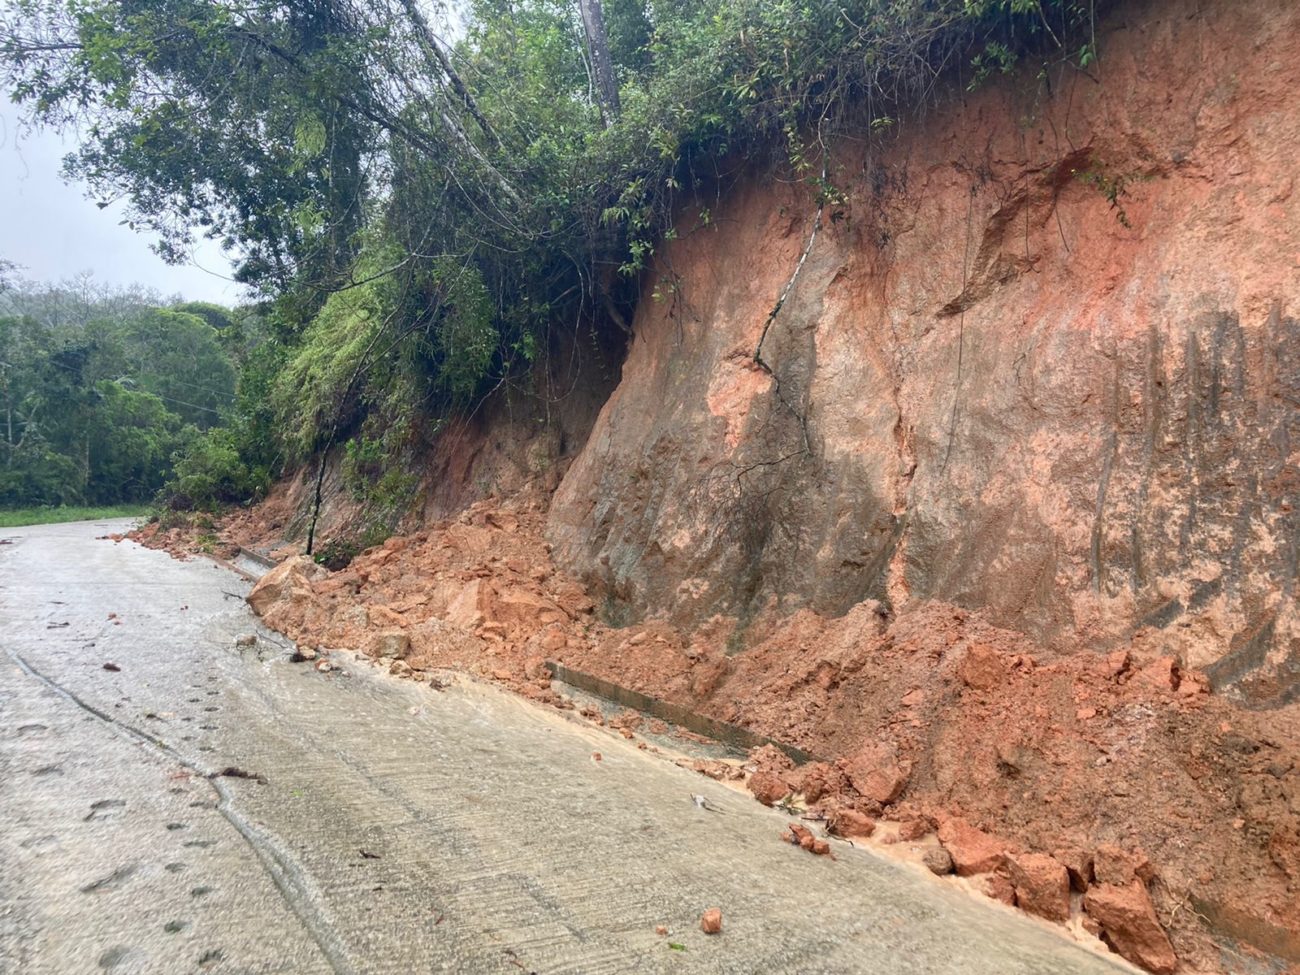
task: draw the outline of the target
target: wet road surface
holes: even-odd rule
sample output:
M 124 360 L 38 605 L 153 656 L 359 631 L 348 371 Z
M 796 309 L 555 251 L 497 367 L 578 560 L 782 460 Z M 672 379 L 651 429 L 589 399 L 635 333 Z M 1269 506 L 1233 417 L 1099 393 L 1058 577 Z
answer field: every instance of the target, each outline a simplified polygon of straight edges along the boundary
M 135 545 L 95 539 L 124 524 L 100 522 L 0 530 L 0 692 L 0 971 L 18 973 L 344 973 L 481 972 L 990 973 L 1104 973 L 1130 970 L 1012 912 L 982 904 L 909 868 L 836 843 L 836 860 L 809 855 L 776 839 L 785 818 L 712 781 L 497 690 L 461 680 L 441 693 L 346 661 L 348 677 L 289 662 L 284 639 L 259 628 L 241 600 L 249 584 L 204 559 L 181 563 Z M 724 910 L 724 934 L 709 938 L 698 930 L 698 916 L 712 905 Z M 236 634 L 259 632 L 257 648 L 236 649 Z M 696 809 L 690 793 L 704 793 L 717 812 Z

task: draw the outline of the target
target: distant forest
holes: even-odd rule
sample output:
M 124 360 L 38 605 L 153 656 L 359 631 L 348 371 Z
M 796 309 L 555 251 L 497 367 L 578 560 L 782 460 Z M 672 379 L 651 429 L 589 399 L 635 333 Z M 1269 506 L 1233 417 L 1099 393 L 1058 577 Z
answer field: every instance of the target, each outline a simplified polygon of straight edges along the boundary
M 128 504 L 154 501 L 169 480 L 168 499 L 183 508 L 246 495 L 257 487 L 247 466 L 217 462 L 221 472 L 212 476 L 213 456 L 231 436 L 227 426 L 236 415 L 238 364 L 259 341 L 259 318 L 211 304 L 170 301 L 142 289 L 115 289 L 94 284 L 88 276 L 51 286 L 10 278 L 0 285 L 0 507 Z

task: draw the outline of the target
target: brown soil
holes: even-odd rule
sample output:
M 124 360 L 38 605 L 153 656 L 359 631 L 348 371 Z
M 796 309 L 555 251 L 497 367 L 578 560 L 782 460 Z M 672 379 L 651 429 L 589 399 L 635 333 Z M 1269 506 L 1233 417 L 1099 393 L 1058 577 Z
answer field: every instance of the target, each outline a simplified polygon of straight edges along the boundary
M 1145 648 L 1141 633 L 1127 648 L 1105 653 L 1049 651 L 972 613 L 939 603 L 914 602 L 896 619 L 870 601 L 833 620 L 808 611 L 738 629 L 734 620 L 717 618 L 690 636 L 661 621 L 611 628 L 581 585 L 554 566 L 544 533 L 545 496 L 526 492 L 510 500 L 479 502 L 455 518 L 365 552 L 342 571 L 330 573 L 292 555 L 261 582 L 253 600 L 268 624 L 305 646 L 360 649 L 419 680 L 435 669 L 456 668 L 498 681 L 539 702 L 572 706 L 552 689 L 543 662 L 549 659 L 800 747 L 825 760 L 796 770 L 776 749 L 763 749 L 750 760 L 751 785 L 768 803 L 787 801 L 845 835 L 869 835 L 877 818 L 901 824 L 884 842 L 918 843 L 933 851 L 935 831 L 958 865 L 992 872 L 981 886 L 994 897 L 1015 898 L 1007 852 L 1049 854 L 1071 871 L 1077 920 L 1082 886 L 1129 897 L 1125 884 L 1140 876 L 1177 951 L 1182 971 L 1275 971 L 1249 944 L 1296 962 L 1300 951 L 1300 707 L 1251 712 L 1210 691 L 1203 676 Z M 219 546 L 266 542 L 286 520 L 274 503 L 230 516 L 219 530 Z M 134 537 L 146 545 L 183 553 L 204 530 L 147 527 Z M 1061 892 L 1020 890 L 1021 906 Z M 717 763 L 699 763 L 705 774 L 726 775 Z M 634 735 L 636 720 L 614 722 Z M 1118 948 L 1124 937 L 1103 932 Z

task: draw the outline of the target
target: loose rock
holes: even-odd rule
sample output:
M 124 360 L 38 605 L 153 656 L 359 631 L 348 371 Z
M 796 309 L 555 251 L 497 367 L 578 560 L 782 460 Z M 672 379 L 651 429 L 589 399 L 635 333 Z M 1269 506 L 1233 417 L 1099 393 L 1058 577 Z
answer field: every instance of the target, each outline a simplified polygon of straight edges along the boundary
M 789 785 L 779 773 L 768 770 L 759 770 L 750 777 L 747 783 L 747 787 L 757 800 L 768 806 L 772 806 L 790 793 Z
M 1084 897 L 1084 910 L 1101 926 L 1102 936 L 1115 951 L 1127 960 L 1159 975 L 1172 975 L 1177 965 L 1177 958 L 1168 937 L 1161 926 L 1144 884 L 1136 879 L 1124 887 L 1103 883 L 1092 887 Z
M 905 842 L 913 842 L 919 840 L 931 832 L 934 828 L 932 823 L 925 819 L 909 819 L 901 823 L 897 834 L 900 841 Z
M 1159 691 L 1177 691 L 1180 683 L 1180 675 L 1175 657 L 1165 656 L 1159 658 L 1139 671 L 1133 679 L 1133 683 L 1142 685 Z
M 962 876 L 991 872 L 1001 866 L 1005 858 L 1006 846 L 1005 842 L 972 826 L 963 819 L 948 819 L 941 824 L 938 831 L 939 840 L 951 856 L 957 873 Z
M 1069 920 L 1069 876 L 1065 866 L 1053 858 L 1042 853 L 1010 854 L 1006 860 L 1009 876 L 1015 889 L 1016 901 L 1023 911 L 1052 921 L 1063 922 Z
M 1093 856 L 1080 849 L 1071 847 L 1054 850 L 1052 856 L 1066 867 L 1072 889 L 1082 893 L 1086 892 L 1093 879 Z
M 838 808 L 833 811 L 829 817 L 828 824 L 830 831 L 839 836 L 847 838 L 868 838 L 875 832 L 876 823 L 872 818 L 856 810 L 848 808 Z
M 370 650 L 372 655 L 379 658 L 400 659 L 405 657 L 409 654 L 411 643 L 409 635 L 400 630 L 390 630 L 381 631 L 372 637 L 370 643 Z
M 982 885 L 985 894 L 993 899 L 1009 906 L 1015 906 L 1016 900 L 1014 886 L 1009 878 L 1001 872 L 997 872 L 984 876 Z
M 1126 886 L 1136 878 L 1145 883 L 1153 879 L 1155 874 L 1154 868 L 1147 857 L 1140 851 L 1127 852 L 1112 844 L 1100 844 L 1093 857 L 1093 870 L 1097 883 L 1118 886 Z
M 704 912 L 701 918 L 700 925 L 702 931 L 706 934 L 712 935 L 720 933 L 722 929 L 722 911 L 718 908 L 710 908 Z
M 792 773 L 782 776 L 790 783 L 792 791 L 801 793 L 808 804 L 816 803 L 825 796 L 842 792 L 847 784 L 844 772 L 836 766 L 823 762 L 812 762 L 800 767 Z
M 846 764 L 845 771 L 854 789 L 861 795 L 883 806 L 895 801 L 906 788 L 911 768 L 899 761 L 897 747 L 892 743 L 878 743 L 865 746 Z
M 263 616 L 269 608 L 297 589 L 309 591 L 311 582 L 321 579 L 328 575 L 328 571 L 304 554 L 288 558 L 261 578 L 245 599 L 256 615 Z
M 941 847 L 932 847 L 925 852 L 922 859 L 923 864 L 933 873 L 940 876 L 951 874 L 954 868 L 953 860 L 947 850 Z
M 1009 672 L 1009 664 L 1000 652 L 989 646 L 982 644 L 975 644 L 967 652 L 958 667 L 958 676 L 966 686 L 976 690 L 990 690 L 1006 682 Z

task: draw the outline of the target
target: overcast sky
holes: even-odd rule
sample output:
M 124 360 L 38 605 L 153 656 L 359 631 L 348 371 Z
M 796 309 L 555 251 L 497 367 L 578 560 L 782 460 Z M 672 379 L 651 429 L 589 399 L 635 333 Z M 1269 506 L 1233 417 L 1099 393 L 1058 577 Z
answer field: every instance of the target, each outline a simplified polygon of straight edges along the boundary
M 0 257 L 21 265 L 20 276 L 36 281 L 53 282 L 90 270 L 97 281 L 114 285 L 143 284 L 169 297 L 178 294 L 187 299 L 233 304 L 239 297 L 241 288 L 229 280 L 231 269 L 220 248 L 212 242 L 202 241 L 190 266 L 169 266 L 150 249 L 153 238 L 118 224 L 124 218 L 120 203 L 100 211 L 86 196 L 84 185 L 65 183 L 59 176 L 62 157 L 70 150 L 56 134 L 46 132 L 18 135 L 14 109 L 0 102 Z

